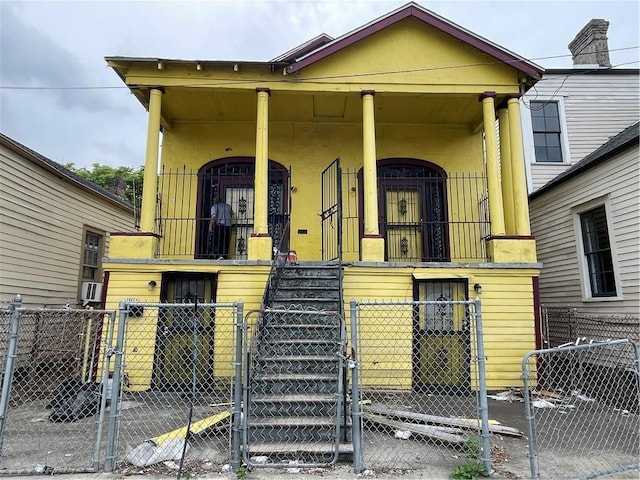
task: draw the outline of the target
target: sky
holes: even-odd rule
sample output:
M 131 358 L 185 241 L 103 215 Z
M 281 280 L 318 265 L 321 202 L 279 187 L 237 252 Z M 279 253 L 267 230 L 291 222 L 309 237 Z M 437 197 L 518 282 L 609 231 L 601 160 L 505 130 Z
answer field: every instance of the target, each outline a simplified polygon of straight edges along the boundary
M 93 164 L 138 167 L 144 164 L 147 122 L 147 112 L 106 64 L 104 57 L 114 56 L 212 60 L 267 61 L 322 33 L 337 37 L 406 4 L 408 0 L 308 0 L 92 1 L 88 0 L 64 1 L 0 0 L 0 132 L 59 163 L 91 168 Z M 602 18 L 610 22 L 608 34 L 611 63 L 622 68 L 639 68 L 639 35 L 640 2 L 604 0 L 596 1 L 443 1 L 419 0 L 419 4 L 471 31 L 546 68 L 570 68 L 572 63 L 567 45 L 591 18 Z

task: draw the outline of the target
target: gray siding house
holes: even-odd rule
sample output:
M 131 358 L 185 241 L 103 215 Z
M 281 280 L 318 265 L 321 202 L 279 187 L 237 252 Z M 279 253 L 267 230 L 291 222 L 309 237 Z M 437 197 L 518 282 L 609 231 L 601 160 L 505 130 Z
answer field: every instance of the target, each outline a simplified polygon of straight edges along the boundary
M 610 64 L 606 33 L 609 24 L 605 20 L 593 19 L 583 28 L 569 45 L 574 64 L 570 69 L 546 69 L 542 78 L 523 98 L 521 103 L 523 130 L 523 139 L 529 192 L 535 191 L 572 166 L 640 118 L 640 69 L 618 68 Z
M 529 196 L 532 232 L 536 239 L 538 258 L 543 264 L 540 280 L 540 297 L 543 304 L 549 307 L 571 307 L 585 313 L 604 315 L 640 315 L 640 183 L 639 124 L 636 122 Z
M 102 260 L 108 251 L 111 231 L 134 232 L 134 207 L 116 195 L 80 177 L 62 166 L 8 137 L 0 133 L 0 305 L 6 305 L 17 293 L 22 295 L 24 308 L 59 308 L 68 303 L 73 308 L 81 306 L 99 306 L 103 281 Z

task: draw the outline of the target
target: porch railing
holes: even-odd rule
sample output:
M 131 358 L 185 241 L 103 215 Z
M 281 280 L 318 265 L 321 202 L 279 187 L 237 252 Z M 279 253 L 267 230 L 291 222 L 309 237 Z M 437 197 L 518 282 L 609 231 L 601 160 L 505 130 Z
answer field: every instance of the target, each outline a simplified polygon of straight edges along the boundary
M 470 173 L 462 173 L 445 178 L 431 177 L 424 178 L 400 177 L 379 179 L 378 190 L 379 229 L 385 240 L 385 260 L 393 262 L 454 262 L 458 263 L 487 261 L 486 239 L 490 236 L 490 225 L 486 176 Z M 357 170 L 342 169 L 342 247 L 345 261 L 357 260 L 359 256 L 359 243 L 363 232 L 362 209 L 362 181 Z
M 216 259 L 220 256 L 214 253 L 211 239 L 208 233 L 211 206 L 216 196 L 232 206 L 233 213 L 228 253 L 224 258 L 234 260 L 247 258 L 248 239 L 253 232 L 254 218 L 254 181 L 252 175 L 240 169 L 225 169 L 222 173 L 200 172 L 189 170 L 185 168 L 173 170 L 163 170 L 159 177 L 159 186 L 156 222 L 156 231 L 161 238 L 157 256 L 163 258 L 181 258 Z M 289 171 L 269 169 L 268 208 L 268 232 L 272 236 L 274 246 L 279 245 L 283 236 L 289 232 L 284 228 L 289 219 Z M 288 247 L 288 238 L 284 240 Z
M 482 262 L 487 260 L 486 241 L 490 234 L 486 177 L 475 174 L 459 174 L 441 178 L 406 178 L 402 177 L 384 178 L 384 185 L 379 185 L 379 231 L 385 238 L 385 260 L 392 262 Z M 163 171 L 159 178 L 159 197 L 157 209 L 157 232 L 161 238 L 157 255 L 162 258 L 213 258 L 207 238 L 210 205 L 213 198 L 225 191 L 223 198 L 234 210 L 228 259 L 246 259 L 248 239 L 253 232 L 253 179 L 245 175 L 217 177 L 183 169 L 175 171 Z M 360 240 L 363 234 L 363 203 L 362 182 L 357 171 L 343 168 L 341 176 L 341 204 L 342 218 L 341 253 L 345 262 L 360 260 Z M 286 232 L 285 226 L 289 218 L 289 180 L 280 171 L 270 174 L 268 217 L 268 228 L 275 247 Z M 304 214 L 299 205 L 297 212 Z

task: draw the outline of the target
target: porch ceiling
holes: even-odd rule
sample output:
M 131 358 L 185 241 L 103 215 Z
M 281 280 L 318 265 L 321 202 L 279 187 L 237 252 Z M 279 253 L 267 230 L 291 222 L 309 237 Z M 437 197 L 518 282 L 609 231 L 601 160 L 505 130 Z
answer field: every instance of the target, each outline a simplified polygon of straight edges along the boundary
M 452 94 L 448 95 L 404 95 L 377 93 L 375 97 L 376 123 L 459 125 L 474 127 L 482 120 L 482 109 L 477 95 Z M 221 121 L 254 122 L 256 118 L 256 93 L 238 90 L 213 91 L 205 88 L 166 88 L 162 101 L 163 118 L 171 122 L 217 122 Z M 348 94 L 337 94 L 319 93 L 313 94 L 273 92 L 269 102 L 269 119 L 273 122 L 331 122 L 360 123 L 362 119 L 362 105 L 359 92 Z

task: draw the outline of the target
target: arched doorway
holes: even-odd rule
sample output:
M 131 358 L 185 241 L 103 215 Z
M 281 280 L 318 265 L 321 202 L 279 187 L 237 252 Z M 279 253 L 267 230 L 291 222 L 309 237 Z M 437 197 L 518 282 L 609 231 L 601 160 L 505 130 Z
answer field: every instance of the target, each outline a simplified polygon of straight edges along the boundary
M 379 225 L 380 234 L 385 238 L 385 260 L 392 262 L 444 262 L 450 260 L 449 245 L 446 181 L 447 177 L 445 170 L 429 161 L 404 158 L 383 159 L 377 162 Z
M 254 216 L 254 199 L 255 161 L 254 157 L 231 157 L 211 161 L 198 170 L 198 202 L 197 213 L 196 258 L 212 258 L 210 242 L 208 236 L 208 226 L 211 206 L 216 196 L 232 206 L 233 213 L 229 259 L 246 259 L 248 239 L 253 232 Z M 289 215 L 289 171 L 277 162 L 269 161 L 268 211 L 269 233 L 273 237 L 274 245 L 278 243 Z

